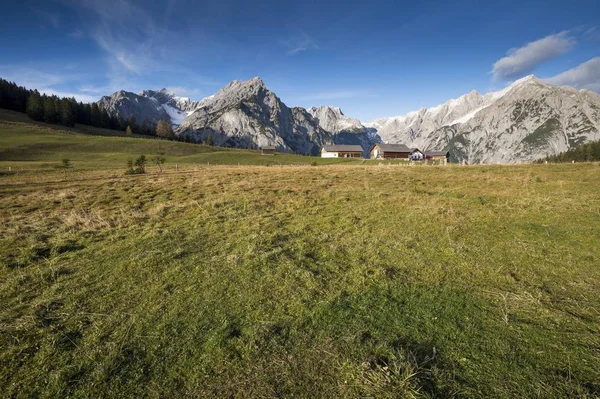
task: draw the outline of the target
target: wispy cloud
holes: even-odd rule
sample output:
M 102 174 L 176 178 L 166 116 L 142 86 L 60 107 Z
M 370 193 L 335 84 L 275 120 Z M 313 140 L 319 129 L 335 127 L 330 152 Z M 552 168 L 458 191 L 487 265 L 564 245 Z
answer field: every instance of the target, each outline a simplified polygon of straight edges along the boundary
M 596 57 L 575 67 L 545 80 L 549 83 L 557 85 L 566 85 L 578 88 L 586 88 L 600 93 L 600 57 Z
M 301 34 L 291 37 L 286 40 L 281 41 L 282 44 L 287 50 L 286 54 L 290 56 L 298 54 L 305 51 L 312 50 L 316 50 L 320 48 L 311 37 L 305 33 L 301 33 Z
M 59 97 L 63 97 L 74 98 L 78 101 L 85 103 L 89 103 L 94 102 L 99 100 L 99 96 L 95 96 L 78 93 L 74 92 L 66 91 L 55 90 L 51 88 L 42 88 L 37 91 L 44 94 L 51 95 L 55 95 Z
M 167 87 L 166 90 L 170 93 L 177 96 L 190 97 L 194 97 L 200 95 L 200 90 L 196 89 L 191 89 L 183 87 Z
M 80 28 L 82 32 L 72 35 L 75 37 L 86 36 L 91 38 L 105 54 L 108 61 L 109 78 L 113 81 L 121 81 L 128 73 L 139 76 L 157 72 L 167 71 L 171 68 L 176 68 L 176 62 L 181 60 L 189 53 L 188 38 L 179 33 L 172 30 L 161 20 L 161 15 L 151 14 L 144 3 L 137 3 L 131 0 L 65 0 L 78 12 L 82 23 Z M 166 6 L 165 13 L 170 13 L 169 9 L 173 7 L 174 2 L 170 1 Z
M 30 88 L 51 87 L 55 85 L 63 83 L 76 75 L 70 74 L 66 74 L 48 73 L 31 67 L 26 65 L 0 65 L 0 76 L 3 76 L 6 80 L 14 81 L 18 84 Z
M 142 8 L 127 0 L 82 0 L 75 3 L 75 7 L 83 7 L 86 26 L 90 31 L 89 35 L 106 54 L 128 71 L 138 75 L 149 68 L 153 67 L 158 52 L 156 48 L 157 44 L 156 37 L 161 34 L 152 17 Z
M 86 84 L 79 87 L 78 88 L 78 92 L 88 95 L 94 95 L 98 96 L 103 95 L 107 95 L 115 91 L 112 87 L 108 86 L 99 86 Z
M 495 80 L 505 80 L 517 78 L 530 72 L 538 66 L 567 52 L 575 45 L 576 40 L 570 36 L 570 31 L 564 31 L 559 33 L 547 36 L 541 39 L 528 43 L 522 47 L 510 50 L 506 56 L 494 63 L 492 73 Z
M 89 102 L 98 100 L 100 96 L 82 92 L 76 92 L 69 90 L 61 90 L 59 87 L 84 78 L 81 74 L 70 72 L 62 74 L 60 73 L 50 73 L 25 65 L 0 65 L 0 75 L 9 81 L 13 81 L 20 85 L 30 89 L 36 89 L 41 93 L 63 97 L 75 97 L 78 101 Z
M 591 41 L 600 41 L 600 28 L 599 30 L 597 26 L 594 26 L 584 31 L 583 36 L 584 39 Z

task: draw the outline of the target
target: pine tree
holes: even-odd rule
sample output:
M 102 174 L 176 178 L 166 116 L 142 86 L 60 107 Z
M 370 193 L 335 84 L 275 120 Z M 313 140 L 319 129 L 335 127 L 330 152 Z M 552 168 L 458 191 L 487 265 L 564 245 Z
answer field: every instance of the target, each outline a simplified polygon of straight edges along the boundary
M 117 125 L 119 130 L 126 130 L 126 128 L 130 128 L 129 127 L 124 119 L 121 115 L 122 114 L 118 114 L 117 117 Z
M 30 118 L 34 120 L 39 121 L 43 120 L 44 116 L 44 110 L 42 100 L 42 98 L 37 90 L 34 90 L 29 97 L 27 104 L 26 111 Z
M 126 136 L 131 137 L 133 134 L 132 130 L 130 126 L 127 126 L 126 130 L 125 133 L 126 131 Z
M 135 116 L 132 114 L 131 114 L 128 120 L 128 126 L 131 127 L 132 131 L 135 133 L 139 134 L 138 126 L 137 125 Z
M 149 131 L 148 120 L 147 118 L 144 118 L 142 124 L 140 128 L 142 134 L 147 135 L 149 135 Z
M 148 131 L 148 135 L 152 136 L 156 136 L 157 130 L 157 125 L 155 124 L 150 124 Z
M 13 82 L 9 82 L 3 79 L 0 79 L 0 108 L 4 108 L 14 110 L 20 112 L 26 112 L 26 104 L 31 92 L 25 88 L 17 85 Z
M 83 123 L 87 125 L 92 125 L 91 118 L 91 105 L 89 104 L 84 104 L 81 111 L 82 115 L 81 114 L 82 122 L 80 123 Z
M 59 114 L 60 118 L 60 122 L 62 125 L 71 127 L 74 126 L 75 119 L 73 111 L 72 106 L 69 100 L 65 99 L 59 101 L 60 112 Z
M 105 109 L 101 109 L 103 110 L 100 110 L 100 127 L 105 128 L 110 128 L 110 117 L 108 113 Z
M 211 146 L 215 145 L 214 144 L 214 140 L 212 136 L 213 135 L 209 135 L 207 138 L 206 143 L 206 145 Z
M 44 116 L 43 117 L 44 122 L 49 123 L 56 123 L 58 120 L 58 116 L 56 110 L 56 101 L 54 97 L 44 96 L 43 99 Z
M 164 138 L 171 139 L 174 137 L 174 133 L 171 126 L 168 122 L 164 120 L 160 120 L 158 123 L 156 130 L 156 135 L 159 137 Z
M 93 126 L 100 127 L 101 125 L 101 121 L 100 110 L 97 104 L 96 103 L 92 103 L 90 107 L 90 124 Z

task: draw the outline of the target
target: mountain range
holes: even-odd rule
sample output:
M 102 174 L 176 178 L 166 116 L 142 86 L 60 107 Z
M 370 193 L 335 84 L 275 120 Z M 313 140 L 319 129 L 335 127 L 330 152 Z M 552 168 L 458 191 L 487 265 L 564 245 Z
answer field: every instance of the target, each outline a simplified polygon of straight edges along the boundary
M 360 144 L 366 153 L 374 143 L 401 143 L 424 150 L 448 150 L 452 160 L 470 163 L 511 163 L 528 162 L 565 151 L 587 142 L 600 140 L 600 96 L 594 92 L 563 86 L 553 86 L 531 75 L 514 82 L 503 90 L 482 94 L 474 91 L 435 107 L 421 109 L 399 116 L 378 119 L 367 123 L 344 115 L 340 108 L 329 106 L 312 107 L 308 109 L 287 106 L 258 78 L 242 81 L 233 81 L 213 95 L 198 101 L 173 95 L 166 90 L 145 90 L 137 94 L 123 91 L 102 98 L 97 104 L 114 116 L 120 115 L 125 119 L 133 115 L 139 123 L 144 120 L 150 123 L 168 119 L 174 127 L 176 135 L 189 141 L 204 142 L 210 135 L 216 145 L 247 148 L 274 146 L 280 151 L 316 155 L 324 144 Z

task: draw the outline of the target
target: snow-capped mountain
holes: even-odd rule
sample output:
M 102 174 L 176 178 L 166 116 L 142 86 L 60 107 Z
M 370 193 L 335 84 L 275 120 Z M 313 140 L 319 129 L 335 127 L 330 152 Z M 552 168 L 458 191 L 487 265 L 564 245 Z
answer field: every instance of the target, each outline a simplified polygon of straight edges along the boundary
M 210 135 L 216 145 L 239 147 L 245 148 L 254 147 L 275 146 L 281 151 L 287 151 L 305 154 L 317 154 L 323 144 L 333 143 L 330 133 L 322 129 L 314 118 L 303 107 L 288 108 L 274 93 L 267 89 L 262 80 L 258 77 L 245 81 L 233 81 L 212 96 L 202 101 L 199 108 L 186 118 L 176 130 L 176 135 L 196 141 L 206 141 Z
M 533 161 L 547 155 L 559 153 L 586 142 L 600 139 L 600 96 L 590 91 L 550 85 L 531 75 L 515 82 L 503 90 L 482 95 L 474 91 L 435 107 L 411 112 L 403 116 L 379 119 L 363 125 L 373 128 L 385 142 L 400 143 L 426 150 L 449 150 L 452 158 L 473 163 L 509 163 Z
M 180 97 L 168 92 L 167 88 L 159 90 L 144 90 L 136 94 L 131 92 L 121 91 L 114 93 L 110 96 L 104 96 L 98 103 L 99 107 L 106 109 L 111 116 L 122 115 L 120 116 L 127 121 L 132 114 L 135 118 L 137 123 L 141 124 L 144 120 L 149 124 L 155 124 L 160 120 L 167 120 L 175 127 L 179 125 L 193 112 L 199 107 L 202 101 L 195 101 L 185 97 Z
M 590 91 L 550 85 L 531 75 L 519 80 L 502 90 L 482 95 L 474 91 L 435 107 L 419 109 L 402 116 L 383 118 L 367 123 L 348 117 L 337 107 L 323 106 L 306 109 L 300 107 L 288 108 L 258 77 L 244 82 L 233 81 L 215 94 L 200 101 L 175 96 L 166 90 L 146 90 L 137 94 L 121 91 L 101 99 L 98 104 L 114 116 L 121 115 L 126 121 L 132 114 L 140 125 L 145 119 L 149 124 L 168 119 L 173 124 L 177 135 L 196 141 L 205 141 L 210 134 L 217 145 L 241 147 L 260 147 L 272 145 L 283 151 L 315 154 L 323 144 L 360 144 L 366 152 L 375 142 L 400 143 L 423 150 L 449 150 L 453 159 L 473 163 L 505 163 L 526 162 L 565 151 L 583 143 L 600 139 L 600 96 Z
M 144 90 L 138 93 L 138 95 L 148 98 L 164 109 L 169 116 L 172 126 L 179 126 L 185 119 L 188 116 L 200 106 L 201 101 L 194 101 L 186 97 L 180 97 L 168 92 L 169 91 L 165 88 L 156 91 L 154 90 Z
M 482 96 L 475 90 L 456 99 L 452 99 L 443 104 L 434 107 L 421 109 L 407 113 L 406 115 L 377 119 L 363 125 L 376 129 L 384 141 L 391 143 L 401 140 L 405 143 L 421 148 L 426 143 L 427 135 L 419 133 L 433 131 L 443 126 L 449 126 L 467 121 L 477 113 L 505 93 L 507 89 L 497 92 L 493 92 Z

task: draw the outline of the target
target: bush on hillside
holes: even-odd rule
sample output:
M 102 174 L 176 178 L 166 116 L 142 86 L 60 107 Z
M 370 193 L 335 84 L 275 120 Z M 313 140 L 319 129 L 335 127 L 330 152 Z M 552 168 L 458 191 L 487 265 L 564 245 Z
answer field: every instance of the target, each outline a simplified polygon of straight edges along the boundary
M 128 168 L 126 172 L 126 174 L 130 175 L 137 174 L 142 174 L 146 173 L 146 169 L 145 168 L 147 163 L 147 159 L 143 154 L 134 161 L 132 159 L 128 160 L 127 164 Z

